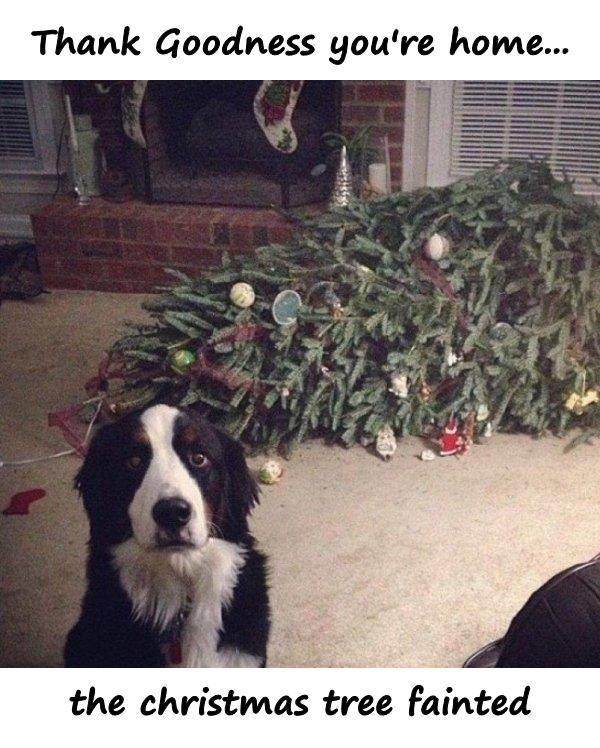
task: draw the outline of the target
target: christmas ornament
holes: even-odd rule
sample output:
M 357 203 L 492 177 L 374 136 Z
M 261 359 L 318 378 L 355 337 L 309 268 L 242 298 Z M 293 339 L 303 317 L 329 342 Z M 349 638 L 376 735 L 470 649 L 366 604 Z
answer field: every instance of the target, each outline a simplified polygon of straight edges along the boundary
M 506 344 L 513 345 L 518 342 L 519 336 L 518 332 L 508 323 L 504 322 L 498 322 L 492 327 L 491 336 L 494 340 Z
M 245 282 L 237 282 L 231 287 L 230 294 L 230 300 L 237 306 L 241 308 L 248 308 L 255 302 L 255 293 L 253 287 L 249 284 Z
M 169 363 L 172 370 L 178 374 L 184 374 L 187 370 L 196 360 L 196 356 L 192 351 L 185 349 L 180 349 L 173 352 L 169 357 Z
M 481 403 L 477 406 L 476 413 L 476 421 L 481 422 L 486 421 L 489 417 L 489 409 L 486 403 Z
M 409 396 L 408 383 L 408 379 L 406 374 L 401 374 L 395 373 L 390 378 L 390 386 L 388 390 L 401 399 L 405 399 Z
M 14 494 L 11 498 L 7 507 L 2 512 L 3 515 L 25 515 L 29 514 L 29 508 L 30 504 L 42 498 L 46 495 L 46 490 L 39 488 L 34 488 Z
M 346 146 L 343 145 L 340 152 L 340 159 L 335 178 L 333 190 L 331 197 L 330 204 L 330 208 L 346 207 L 353 196 L 352 172 Z
M 447 422 L 441 435 L 438 441 L 440 448 L 439 456 L 447 456 L 461 453 L 463 446 L 463 438 L 459 430 L 458 424 L 457 420 L 452 418 Z
M 427 239 L 424 245 L 424 252 L 426 257 L 436 262 L 442 259 L 450 250 L 450 241 L 446 236 L 436 233 Z
M 386 461 L 390 460 L 396 452 L 397 446 L 397 442 L 392 428 L 389 424 L 385 424 L 377 434 L 376 441 L 376 453 Z
M 427 403 L 431 398 L 431 389 L 424 381 L 421 385 L 419 392 L 419 396 L 422 402 Z
M 459 358 L 455 352 L 451 349 L 449 349 L 446 356 L 446 363 L 449 368 L 455 366 L 459 359 Z
M 223 342 L 214 344 L 213 350 L 217 353 L 221 354 L 225 354 L 229 353 L 233 351 L 234 347 L 233 343 L 229 342 Z
M 303 86 L 303 81 L 286 80 L 282 81 L 266 80 L 261 83 L 254 100 L 253 107 L 256 120 L 272 146 L 283 153 L 292 153 L 297 149 L 298 143 L 297 137 L 292 124 L 292 117 Z
M 589 405 L 599 402 L 600 398 L 598 391 L 594 389 L 589 389 L 580 395 L 574 392 L 571 393 L 565 402 L 565 408 L 577 415 L 581 415 Z
M 282 326 L 288 326 L 294 324 L 297 320 L 298 312 L 302 304 L 301 296 L 295 291 L 287 289 L 281 292 L 275 297 L 272 306 L 272 316 L 276 323 Z
M 423 461 L 432 461 L 434 460 L 436 456 L 434 452 L 430 449 L 423 449 L 420 455 L 420 459 Z
M 281 478 L 283 474 L 283 467 L 277 460 L 269 459 L 258 469 L 258 478 L 260 482 L 267 485 L 271 485 L 277 483 Z

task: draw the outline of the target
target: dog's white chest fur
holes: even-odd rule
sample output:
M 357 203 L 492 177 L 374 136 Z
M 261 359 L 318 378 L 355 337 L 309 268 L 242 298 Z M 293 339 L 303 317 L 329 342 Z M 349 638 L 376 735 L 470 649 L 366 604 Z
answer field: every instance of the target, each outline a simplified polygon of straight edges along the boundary
M 133 538 L 114 548 L 114 561 L 123 587 L 132 602 L 134 616 L 153 625 L 157 631 L 164 631 L 187 603 L 191 606 L 181 635 L 182 667 L 255 667 L 260 664 L 257 657 L 229 648 L 217 649 L 222 628 L 222 612 L 230 605 L 239 573 L 245 562 L 243 547 L 212 537 L 202 549 L 171 553 L 144 550 Z

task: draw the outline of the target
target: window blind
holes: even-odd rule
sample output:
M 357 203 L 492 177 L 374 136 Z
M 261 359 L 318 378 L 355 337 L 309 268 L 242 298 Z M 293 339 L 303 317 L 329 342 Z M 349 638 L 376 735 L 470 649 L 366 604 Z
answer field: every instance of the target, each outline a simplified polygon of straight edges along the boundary
M 575 182 L 578 190 L 590 194 L 600 194 L 600 185 L 594 182 L 600 179 L 600 81 L 456 81 L 453 86 L 450 167 L 452 177 L 464 176 L 504 158 L 536 156 L 548 158 L 550 165 L 557 174 L 562 175 L 565 171 Z
M 36 155 L 35 147 L 30 122 L 25 86 L 23 81 L 0 81 L 0 159 L 34 159 Z

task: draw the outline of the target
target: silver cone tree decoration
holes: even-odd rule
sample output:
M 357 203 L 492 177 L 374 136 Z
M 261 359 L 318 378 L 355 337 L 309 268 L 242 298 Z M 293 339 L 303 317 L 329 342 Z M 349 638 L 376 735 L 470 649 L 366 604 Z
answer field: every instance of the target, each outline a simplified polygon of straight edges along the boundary
M 343 145 L 340 152 L 340 160 L 336 174 L 330 202 L 330 207 L 334 208 L 343 207 L 348 205 L 353 195 L 353 181 L 351 165 L 348 157 L 346 145 Z

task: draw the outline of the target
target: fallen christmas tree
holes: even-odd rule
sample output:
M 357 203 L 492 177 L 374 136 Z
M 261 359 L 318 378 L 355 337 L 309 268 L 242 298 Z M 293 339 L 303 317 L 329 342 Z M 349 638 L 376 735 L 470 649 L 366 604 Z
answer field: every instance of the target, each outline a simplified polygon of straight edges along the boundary
M 111 379 L 121 380 L 109 398 L 116 410 L 160 400 L 201 407 L 211 419 L 252 445 L 288 451 L 308 436 L 319 435 L 345 444 L 373 442 L 379 434 L 430 435 L 453 419 L 462 422 L 467 441 L 498 430 L 564 434 L 571 427 L 581 427 L 579 441 L 600 433 L 600 208 L 573 193 L 571 183 L 555 179 L 544 161 L 512 161 L 444 187 L 394 194 L 303 220 L 290 243 L 263 247 L 256 254 L 224 259 L 222 265 L 193 279 L 176 272 L 177 284 L 145 304 L 154 321 L 132 329 L 115 344 L 93 387 L 103 387 Z

